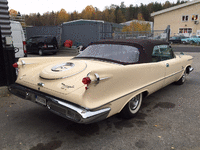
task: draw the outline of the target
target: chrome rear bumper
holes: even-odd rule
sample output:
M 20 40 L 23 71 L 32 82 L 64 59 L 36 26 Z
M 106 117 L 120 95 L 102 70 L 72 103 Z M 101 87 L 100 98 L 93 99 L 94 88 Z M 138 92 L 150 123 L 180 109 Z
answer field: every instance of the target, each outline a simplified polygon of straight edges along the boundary
M 9 87 L 9 91 L 13 94 L 23 99 L 29 100 L 33 102 L 38 103 L 46 107 L 52 112 L 58 115 L 75 122 L 77 123 L 81 123 L 86 124 L 92 123 L 105 119 L 108 115 L 111 109 L 112 108 L 105 108 L 93 111 L 85 108 L 83 108 L 75 104 L 69 103 L 71 102 L 66 102 L 66 100 L 63 100 L 34 90 L 20 85 L 18 84 L 14 84 Z M 38 100 L 38 97 L 40 97 L 40 100 Z

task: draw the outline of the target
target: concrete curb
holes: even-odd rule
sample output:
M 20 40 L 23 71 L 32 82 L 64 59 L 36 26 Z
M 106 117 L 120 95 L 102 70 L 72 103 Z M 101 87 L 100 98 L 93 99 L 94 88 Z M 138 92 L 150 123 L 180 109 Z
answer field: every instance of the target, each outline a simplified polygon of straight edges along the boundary
M 4 86 L 0 87 L 0 99 L 2 97 L 6 97 L 10 95 L 10 91 L 9 93 L 8 88 L 7 86 Z

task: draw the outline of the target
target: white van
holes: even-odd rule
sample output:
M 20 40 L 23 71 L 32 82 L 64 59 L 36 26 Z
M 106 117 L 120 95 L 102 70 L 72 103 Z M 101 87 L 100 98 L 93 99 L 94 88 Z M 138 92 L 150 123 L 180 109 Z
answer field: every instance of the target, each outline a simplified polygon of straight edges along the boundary
M 15 58 L 18 59 L 22 57 L 27 57 L 26 46 L 25 38 L 24 33 L 24 32 L 20 23 L 21 22 L 14 21 L 10 21 L 11 31 L 12 33 L 11 34 L 13 42 L 13 46 L 15 47 Z

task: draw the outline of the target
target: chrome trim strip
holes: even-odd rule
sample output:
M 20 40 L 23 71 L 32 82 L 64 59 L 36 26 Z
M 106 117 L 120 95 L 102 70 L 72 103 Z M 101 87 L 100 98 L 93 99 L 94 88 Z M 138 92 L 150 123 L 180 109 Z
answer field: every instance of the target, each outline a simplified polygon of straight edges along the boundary
M 59 72 L 66 71 L 74 67 L 76 65 L 74 63 L 68 62 L 67 63 L 63 63 L 55 66 L 51 68 L 52 71 Z M 69 68 L 65 68 L 65 66 L 72 66 Z M 56 70 L 59 68 L 64 69 L 62 70 Z
M 109 77 L 104 77 L 106 78 L 101 78 L 98 80 L 92 80 L 92 82 L 96 82 L 99 81 L 97 82 L 104 80 L 111 78 Z
M 110 77 L 99 78 L 101 77 L 96 73 L 94 73 L 94 74 L 97 79 L 96 80 L 92 80 L 92 82 L 96 82 L 95 81 L 98 83 L 100 82 L 98 81 L 109 79 Z M 87 75 L 88 78 L 89 76 L 91 72 L 90 71 Z
M 179 71 L 168 76 L 164 77 L 164 79 L 168 78 L 182 72 L 183 71 L 185 70 L 183 69 Z
M 25 61 L 23 60 L 21 60 L 23 66 L 29 64 L 36 64 L 34 63 L 25 63 Z
M 100 81 L 103 80 L 109 79 L 111 77 L 104 77 L 106 78 L 101 78 Z

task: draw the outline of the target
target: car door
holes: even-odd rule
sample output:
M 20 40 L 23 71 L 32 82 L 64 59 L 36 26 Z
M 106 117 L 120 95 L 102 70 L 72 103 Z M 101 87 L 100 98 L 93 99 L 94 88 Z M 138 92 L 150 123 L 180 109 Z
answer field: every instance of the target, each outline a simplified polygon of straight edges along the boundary
M 161 54 L 159 46 L 154 46 L 152 54 L 152 61 L 151 65 L 152 63 L 151 70 L 154 72 L 152 72 L 148 70 L 147 71 L 146 73 L 151 76 L 153 76 L 154 79 L 152 80 L 156 87 L 154 90 L 156 91 L 163 87 L 164 87 L 165 75 L 165 64 L 161 59 Z
M 181 75 L 180 74 L 184 71 L 183 70 L 180 59 L 175 57 L 174 52 L 173 54 L 172 48 L 168 45 L 160 45 L 159 48 L 160 46 L 161 57 L 161 61 L 164 63 L 165 67 L 165 77 L 164 84 L 165 86 L 176 81 L 177 77 Z

